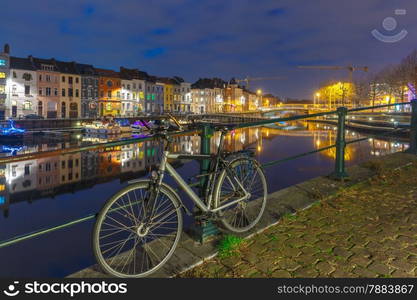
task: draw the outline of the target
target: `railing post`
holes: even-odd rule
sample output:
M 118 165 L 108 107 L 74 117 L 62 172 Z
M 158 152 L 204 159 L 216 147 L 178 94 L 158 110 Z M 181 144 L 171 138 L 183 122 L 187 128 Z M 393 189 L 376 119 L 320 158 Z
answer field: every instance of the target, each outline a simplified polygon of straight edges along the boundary
M 337 131 L 336 146 L 335 169 L 331 177 L 339 180 L 349 176 L 345 171 L 345 149 L 346 145 L 345 136 L 345 121 L 348 109 L 345 107 L 338 107 L 337 110 L 338 120 Z
M 191 232 L 193 236 L 198 242 L 203 243 L 207 241 L 219 233 L 219 231 L 215 225 L 209 220 L 204 219 L 199 217 L 197 212 L 195 220 L 195 224 L 191 228 Z M 211 149 L 210 144 L 214 131 L 213 127 L 209 124 L 204 125 L 202 131 L 200 135 L 201 139 L 200 146 L 200 154 L 211 154 Z M 208 186 L 208 176 L 202 176 L 199 183 L 200 195 L 201 197 L 205 197 Z M 200 161 L 200 175 L 207 174 L 210 170 L 210 159 L 205 159 Z
M 214 132 L 213 127 L 208 124 L 204 125 L 202 131 L 200 135 L 201 138 L 200 153 L 206 155 L 210 154 L 210 144 L 211 138 Z M 210 161 L 211 160 L 205 159 L 201 161 L 200 166 L 200 175 L 204 174 L 208 172 L 210 167 Z M 201 195 L 205 195 L 205 189 L 207 188 L 206 184 L 207 180 L 206 176 L 203 176 L 200 181 L 200 185 Z
M 409 138 L 410 138 L 408 150 L 405 152 L 413 154 L 417 154 L 417 99 L 413 99 L 412 101 L 411 99 L 411 107 L 412 109 L 411 113 L 410 126 L 410 134 Z

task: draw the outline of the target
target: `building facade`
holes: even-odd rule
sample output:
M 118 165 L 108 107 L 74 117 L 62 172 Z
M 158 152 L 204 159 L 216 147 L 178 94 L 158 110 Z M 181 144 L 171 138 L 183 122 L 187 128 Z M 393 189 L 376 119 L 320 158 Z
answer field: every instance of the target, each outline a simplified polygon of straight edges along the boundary
M 195 113 L 219 113 L 225 111 L 224 94 L 224 88 L 227 84 L 222 79 L 216 78 L 201 78 L 192 85 L 191 84 L 192 92 L 192 111 Z
M 172 112 L 174 111 L 174 107 L 173 96 L 174 98 L 173 87 L 174 89 L 173 80 L 170 78 L 162 77 L 157 79 L 157 84 L 163 88 L 163 101 L 164 111 L 167 112 Z
M 98 117 L 98 94 L 99 96 L 98 86 L 99 78 L 97 73 L 92 65 L 82 64 L 76 64 L 77 71 L 81 78 L 81 118 L 94 118 Z
M 9 76 L 9 69 L 10 61 L 9 63 L 10 55 L 9 57 L 10 51 L 9 45 L 5 44 L 3 52 L 0 52 L 0 120 L 4 120 L 6 118 L 7 100 L 7 80 Z
M 146 89 L 146 79 L 150 76 L 145 72 L 141 71 L 137 69 L 129 69 L 122 67 L 120 69 L 120 75 L 122 79 L 122 100 L 125 104 L 125 110 L 128 108 L 126 104 L 129 104 L 130 111 L 134 117 L 145 111 L 145 101 L 147 92 Z M 123 97 L 128 98 L 130 99 L 123 99 Z
M 190 113 L 191 111 L 192 100 L 191 91 L 191 83 L 183 82 L 181 82 L 180 87 L 180 94 L 181 92 L 180 101 L 180 111 L 184 113 Z
M 119 73 L 112 70 L 102 69 L 96 69 L 99 76 L 99 86 L 98 84 L 99 92 L 99 96 L 98 100 L 99 104 L 99 116 L 117 116 L 121 114 L 121 81 Z
M 133 81 L 130 79 L 123 79 L 122 77 L 121 82 L 121 112 L 122 116 L 134 116 L 137 111 L 137 103 L 135 99 L 133 99 Z
M 37 76 L 38 99 L 37 110 L 37 114 L 46 118 L 58 118 L 58 108 L 60 100 L 60 96 L 59 92 L 60 86 L 60 73 L 54 59 L 46 59 L 36 58 L 32 56 L 29 56 L 29 59 L 36 70 Z
M 28 58 L 24 58 L 10 57 L 10 75 L 7 87 L 8 93 L 8 107 L 11 108 L 7 111 L 6 118 L 21 118 L 30 114 L 37 114 L 37 89 L 38 91 L 37 82 L 37 72 Z
M 145 112 L 147 113 L 162 114 L 164 111 L 164 86 L 160 84 L 157 83 L 158 79 L 156 77 L 150 76 L 146 81 L 146 89 L 145 108 Z
M 68 63 L 68 62 L 57 61 L 56 63 L 60 72 L 60 86 L 59 90 L 60 96 L 60 102 L 58 106 L 59 110 L 59 118 L 80 118 L 81 96 L 81 77 L 78 73 L 75 62 Z

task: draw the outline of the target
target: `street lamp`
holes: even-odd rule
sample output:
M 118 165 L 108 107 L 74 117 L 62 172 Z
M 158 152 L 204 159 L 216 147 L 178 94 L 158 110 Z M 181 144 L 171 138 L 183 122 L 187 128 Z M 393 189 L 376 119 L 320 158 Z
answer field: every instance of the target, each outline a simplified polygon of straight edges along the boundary
M 262 90 L 260 89 L 259 88 L 256 92 L 261 101 L 260 102 L 262 107 L 263 107 L 262 94 Z
M 314 99 L 314 107 L 319 104 L 319 100 L 320 94 L 319 92 L 316 92 Z

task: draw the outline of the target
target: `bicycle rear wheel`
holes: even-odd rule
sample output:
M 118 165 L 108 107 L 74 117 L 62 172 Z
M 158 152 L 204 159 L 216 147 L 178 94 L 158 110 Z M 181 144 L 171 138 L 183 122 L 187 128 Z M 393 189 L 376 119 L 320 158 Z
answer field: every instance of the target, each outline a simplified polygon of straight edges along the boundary
M 148 276 L 159 269 L 172 255 L 178 243 L 182 229 L 182 216 L 179 203 L 176 198 L 163 184 L 153 203 L 149 204 L 149 181 L 143 181 L 124 188 L 107 201 L 99 213 L 93 230 L 93 250 L 98 263 L 107 273 L 116 277 L 135 278 Z
M 259 221 L 262 216 L 265 209 L 267 197 L 267 185 L 265 176 L 261 168 L 256 160 L 249 158 L 238 158 L 231 162 L 228 168 L 222 171 L 215 186 L 214 194 L 216 207 L 219 207 L 238 199 L 243 196 L 243 191 L 238 186 L 235 180 L 231 178 L 235 176 L 250 195 L 248 199 L 244 200 L 220 210 L 219 215 L 222 224 L 227 230 L 239 233 L 247 231 L 253 228 Z

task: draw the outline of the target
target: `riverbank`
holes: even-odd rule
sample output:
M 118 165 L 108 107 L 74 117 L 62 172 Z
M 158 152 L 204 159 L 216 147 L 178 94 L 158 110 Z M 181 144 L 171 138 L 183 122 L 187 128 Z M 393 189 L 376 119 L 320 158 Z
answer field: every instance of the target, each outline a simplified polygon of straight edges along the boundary
M 288 237 L 284 242 L 290 245 L 289 237 L 295 239 L 295 243 L 301 248 L 310 247 L 313 241 L 314 246 L 322 240 L 314 241 L 308 238 L 309 232 L 314 233 L 317 227 L 325 227 L 327 217 L 335 219 L 341 215 L 334 211 L 328 216 L 318 214 L 316 207 L 331 205 L 329 199 L 337 198 L 350 188 L 354 189 L 362 184 L 365 188 L 371 176 L 381 176 L 381 170 L 393 170 L 401 166 L 406 166 L 411 163 L 417 165 L 417 156 L 402 153 L 398 153 L 366 163 L 348 168 L 350 179 L 343 182 L 333 181 L 327 177 L 318 177 L 276 192 L 269 195 L 267 208 L 263 218 L 256 228 L 256 234 L 241 236 L 248 241 L 242 244 L 243 248 L 238 250 L 246 253 L 248 257 L 239 254 L 225 260 L 216 258 L 217 252 L 217 245 L 222 236 L 201 246 L 187 235 L 183 234 L 180 244 L 176 252 L 163 269 L 154 274 L 153 277 L 170 277 L 178 275 L 188 277 L 244 277 L 272 275 L 269 271 L 265 273 L 256 273 L 262 262 L 257 258 L 268 257 L 262 265 L 271 265 L 271 258 L 279 266 L 278 262 L 286 261 L 284 257 L 277 254 L 265 245 L 274 240 L 277 245 L 283 245 L 283 241 L 269 236 L 269 230 L 275 229 Z M 297 237 L 287 234 L 288 224 L 281 227 L 282 223 L 294 218 L 288 216 L 297 212 L 302 213 L 307 207 L 312 207 L 304 212 L 313 211 L 312 218 L 304 220 L 303 227 L 299 231 Z M 102 277 L 107 277 L 96 265 L 69 276 L 77 278 Z M 295 244 L 283 251 L 290 257 L 296 254 L 297 258 L 302 252 L 295 249 Z M 346 227 L 358 226 L 345 217 L 342 221 L 346 223 Z M 330 251 L 330 244 L 323 243 L 319 244 L 326 251 Z M 318 231 L 317 234 L 332 235 L 323 228 L 322 232 Z M 311 259 L 312 255 L 307 252 L 303 254 L 307 260 Z M 320 201 L 320 206 L 314 205 Z M 283 269 L 275 269 L 282 271 L 287 271 Z M 313 221 L 310 225 L 308 221 Z M 279 276 L 277 272 L 274 276 Z
M 363 172 L 373 176 L 365 176 L 356 184 L 339 188 L 337 192 L 329 196 L 321 195 L 320 200 L 306 210 L 299 211 L 293 215 L 286 215 L 275 225 L 243 242 L 227 257 L 218 257 L 208 260 L 201 265 L 179 275 L 181 277 L 314 277 L 417 277 L 417 213 L 415 209 L 417 202 L 417 158 L 413 155 L 398 153 L 384 158 L 368 162 L 359 167 Z

